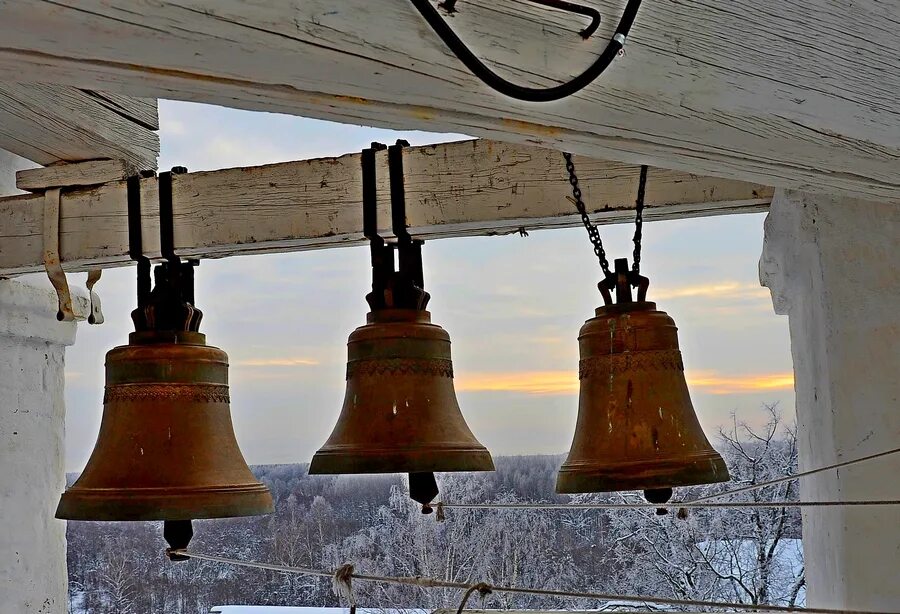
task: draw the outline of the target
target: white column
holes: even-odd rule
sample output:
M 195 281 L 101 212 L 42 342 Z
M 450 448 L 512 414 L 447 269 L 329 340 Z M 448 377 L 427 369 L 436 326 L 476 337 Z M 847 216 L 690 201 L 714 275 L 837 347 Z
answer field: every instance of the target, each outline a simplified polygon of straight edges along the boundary
M 801 470 L 805 470 L 900 447 L 900 205 L 778 191 L 766 220 L 764 248 L 760 266 L 761 282 L 771 290 L 776 313 L 789 315 L 799 430 Z M 803 511 L 803 542 L 809 606 L 900 611 L 900 507 L 812 508 Z M 800 490 L 803 500 L 851 500 L 900 499 L 900 456 L 896 455 L 803 479 Z
M 63 613 L 67 611 L 67 584 L 65 522 L 54 519 L 55 506 L 65 485 L 64 460 L 64 348 L 75 341 L 76 323 L 61 323 L 56 320 L 57 303 L 54 292 L 11 280 L 0 281 L 0 605 L 0 612 Z
M 12 280 L 0 280 L 0 612 L 55 614 L 67 612 L 67 585 L 65 523 L 53 518 L 57 501 L 65 485 L 64 462 L 64 350 L 75 341 L 76 323 L 60 323 L 56 321 L 57 299 L 51 290 Z M 0 195 L 16 193 L 14 171 L 35 166 L 35 164 L 0 149 Z

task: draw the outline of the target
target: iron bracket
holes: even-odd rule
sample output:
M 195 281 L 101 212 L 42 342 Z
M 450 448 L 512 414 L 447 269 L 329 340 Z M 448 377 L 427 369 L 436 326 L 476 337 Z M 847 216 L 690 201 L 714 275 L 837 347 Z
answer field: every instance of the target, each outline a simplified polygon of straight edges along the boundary
M 622 258 L 614 260 L 614 270 L 609 274 L 598 284 L 598 288 L 604 300 L 606 306 L 633 302 L 631 288 L 637 288 L 637 302 L 645 302 L 649 284 L 649 279 L 628 267 L 628 259 Z M 613 290 L 616 294 L 614 302 L 612 295 Z
M 424 280 L 421 253 L 422 241 L 412 239 L 407 229 L 402 149 L 409 146 L 408 142 L 399 139 L 396 144 L 389 147 L 379 143 L 372 143 L 371 147 L 363 150 L 361 155 L 362 175 L 363 230 L 370 243 L 372 274 L 372 292 L 366 297 L 371 309 L 382 309 L 388 307 L 397 307 L 415 309 L 424 309 L 430 296 L 423 290 Z M 377 185 L 376 152 L 387 149 L 391 206 L 391 226 L 395 238 L 390 243 L 379 235 L 377 216 Z M 394 250 L 396 250 L 398 263 L 395 271 Z

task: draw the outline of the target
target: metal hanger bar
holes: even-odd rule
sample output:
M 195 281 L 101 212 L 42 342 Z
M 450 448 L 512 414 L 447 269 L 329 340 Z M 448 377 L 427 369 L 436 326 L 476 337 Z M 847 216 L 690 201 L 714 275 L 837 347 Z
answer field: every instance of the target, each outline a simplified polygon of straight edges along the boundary
M 392 227 L 393 232 L 401 244 L 412 241 L 406 225 L 406 209 L 403 158 L 402 148 L 409 143 L 398 140 L 396 144 L 388 147 L 388 158 L 391 199 Z
M 424 288 L 424 279 L 421 254 L 422 241 L 414 241 L 408 231 L 406 220 L 406 206 L 403 155 L 403 147 L 409 147 L 409 143 L 404 140 L 398 140 L 395 145 L 388 147 L 389 180 L 391 193 L 392 230 L 398 240 L 399 272 L 419 288 Z
M 174 241 L 174 221 L 172 187 L 172 171 L 159 173 L 158 180 L 160 247 L 162 256 L 173 266 L 179 266 L 180 258 L 175 254 Z
M 141 175 L 133 175 L 126 179 L 127 197 L 128 227 L 129 245 L 129 255 L 137 264 L 137 307 L 143 307 L 147 304 L 151 290 L 151 262 L 143 253 L 141 211 Z

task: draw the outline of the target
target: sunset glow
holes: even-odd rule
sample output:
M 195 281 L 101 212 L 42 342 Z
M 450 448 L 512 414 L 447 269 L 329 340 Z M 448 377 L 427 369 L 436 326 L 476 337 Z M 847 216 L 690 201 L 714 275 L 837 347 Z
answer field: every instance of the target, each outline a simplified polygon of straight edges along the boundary
M 535 371 L 512 373 L 488 373 L 460 374 L 455 381 L 456 390 L 467 392 L 508 392 L 532 395 L 562 395 L 577 394 L 579 385 L 575 371 Z M 793 388 L 793 374 L 789 372 L 783 373 L 734 375 L 722 374 L 712 371 L 687 372 L 687 383 L 692 390 L 709 394 L 737 394 L 776 390 L 786 390 Z

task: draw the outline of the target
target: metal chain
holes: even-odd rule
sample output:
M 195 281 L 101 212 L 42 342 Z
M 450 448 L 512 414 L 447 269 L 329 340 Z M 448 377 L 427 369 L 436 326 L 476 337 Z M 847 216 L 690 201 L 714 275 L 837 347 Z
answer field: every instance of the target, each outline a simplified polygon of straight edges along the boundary
M 605 275 L 611 275 L 609 265 L 599 232 L 588 216 L 571 154 L 567 152 L 562 152 L 566 162 L 566 168 L 569 174 L 569 181 L 572 187 L 573 199 L 597 256 Z M 644 164 L 641 168 L 636 204 L 635 231 L 633 239 L 634 245 L 632 270 L 639 275 L 641 262 L 643 213 L 648 167 Z
M 569 181 L 572 187 L 572 192 L 574 201 L 590 240 L 593 245 L 594 252 L 598 258 L 601 268 L 606 276 L 610 276 L 611 273 L 609 265 L 599 232 L 596 226 L 591 222 L 586 210 L 571 154 L 567 152 L 562 152 L 566 162 L 566 168 L 569 174 Z
M 641 168 L 636 205 L 635 230 L 633 241 L 635 246 L 633 254 L 633 264 L 632 269 L 636 275 L 640 273 L 642 231 L 645 190 L 647 177 L 648 167 L 644 164 Z

